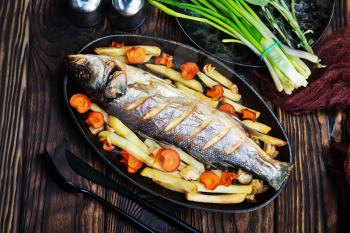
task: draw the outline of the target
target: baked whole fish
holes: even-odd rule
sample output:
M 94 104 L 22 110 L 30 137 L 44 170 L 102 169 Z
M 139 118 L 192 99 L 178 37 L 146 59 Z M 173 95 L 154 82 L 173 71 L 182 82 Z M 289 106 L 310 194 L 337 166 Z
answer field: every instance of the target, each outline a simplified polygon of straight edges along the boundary
M 143 70 L 125 64 L 110 57 L 94 55 L 70 55 L 67 59 L 67 68 L 69 76 L 77 81 L 94 101 L 98 103 L 107 113 L 118 118 L 135 132 L 139 132 L 158 141 L 163 141 L 176 146 L 187 152 L 200 161 L 208 165 L 237 166 L 254 173 L 266 181 L 274 188 L 278 190 L 287 178 L 292 168 L 291 164 L 272 159 L 250 138 L 238 118 L 230 116 L 206 104 L 165 82 L 161 79 Z

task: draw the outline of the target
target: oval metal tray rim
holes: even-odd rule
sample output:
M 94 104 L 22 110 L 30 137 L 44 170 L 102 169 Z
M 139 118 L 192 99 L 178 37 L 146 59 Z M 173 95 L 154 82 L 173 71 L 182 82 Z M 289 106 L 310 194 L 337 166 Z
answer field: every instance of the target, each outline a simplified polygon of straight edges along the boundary
M 132 179 L 126 175 L 117 167 L 109 160 L 105 157 L 101 151 L 95 144 L 88 136 L 82 127 L 80 123 L 74 114 L 73 110 L 69 107 L 69 101 L 67 89 L 68 82 L 68 78 L 67 73 L 64 78 L 63 85 L 64 98 L 66 107 L 70 115 L 73 119 L 80 132 L 88 143 L 103 161 L 120 175 L 142 190 L 151 194 L 157 197 L 159 197 L 176 204 L 189 208 L 208 211 L 212 212 L 229 213 L 245 213 L 257 210 L 266 206 L 275 200 L 280 194 L 285 187 L 288 181 L 291 174 L 288 177 L 279 190 L 268 200 L 256 206 L 245 209 L 239 210 L 234 210 L 220 209 L 220 204 L 211 204 L 216 207 L 210 208 L 202 207 L 179 201 L 167 197 L 161 194 L 155 192 L 140 184 Z M 109 39 L 114 38 L 119 38 L 136 37 L 156 41 L 161 41 L 164 43 L 170 43 L 175 44 L 184 48 L 200 54 L 206 57 L 210 57 L 211 56 L 202 51 L 185 44 L 171 40 L 157 38 L 149 36 L 133 34 L 115 34 L 98 38 L 90 42 L 77 52 L 82 53 L 85 49 L 97 42 L 101 40 Z M 287 142 L 289 157 L 289 163 L 293 164 L 292 150 L 287 134 L 275 115 L 260 95 L 243 79 L 234 71 L 226 65 L 221 61 L 215 58 L 213 58 L 218 64 L 230 72 L 244 84 L 250 91 L 254 93 L 264 106 L 268 110 L 270 114 L 274 119 L 281 131 Z

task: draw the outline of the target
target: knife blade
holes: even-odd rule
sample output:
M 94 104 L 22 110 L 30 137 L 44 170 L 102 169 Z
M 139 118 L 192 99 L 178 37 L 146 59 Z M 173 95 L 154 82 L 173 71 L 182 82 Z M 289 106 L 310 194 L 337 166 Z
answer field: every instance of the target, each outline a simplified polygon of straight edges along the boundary
M 147 208 L 170 222 L 174 223 L 178 227 L 187 232 L 196 233 L 201 232 L 186 223 L 178 219 L 159 207 L 141 198 L 129 191 L 124 188 L 103 174 L 96 170 L 84 161 L 70 151 L 66 149 L 66 157 L 69 165 L 76 173 L 85 178 L 91 181 L 113 190 Z

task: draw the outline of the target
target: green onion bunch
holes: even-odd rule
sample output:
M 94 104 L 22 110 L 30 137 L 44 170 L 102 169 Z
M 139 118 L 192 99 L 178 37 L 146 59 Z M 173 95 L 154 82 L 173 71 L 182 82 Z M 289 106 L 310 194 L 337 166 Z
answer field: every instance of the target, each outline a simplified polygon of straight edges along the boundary
M 282 44 L 247 3 L 255 3 L 255 5 L 260 5 L 267 1 L 274 1 L 272 0 L 194 0 L 189 1 L 173 0 L 148 0 L 148 2 L 162 11 L 170 15 L 180 18 L 197 21 L 208 24 L 227 34 L 230 38 L 225 40 L 225 42 L 238 42 L 247 46 L 264 61 L 270 73 L 278 91 L 283 91 L 287 94 L 291 94 L 296 89 L 302 86 L 307 86 L 307 80 L 311 73 L 310 68 L 300 59 L 305 59 L 314 63 L 318 63 L 318 57 L 312 53 L 298 50 Z M 198 16 L 189 15 L 175 11 L 172 7 L 176 7 L 195 12 Z

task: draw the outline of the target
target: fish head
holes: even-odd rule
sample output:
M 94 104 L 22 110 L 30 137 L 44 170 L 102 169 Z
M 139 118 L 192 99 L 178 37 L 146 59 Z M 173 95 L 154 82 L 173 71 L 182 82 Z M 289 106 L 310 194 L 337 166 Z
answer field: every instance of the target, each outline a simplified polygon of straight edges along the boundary
M 66 64 L 68 75 L 72 78 L 82 86 L 88 94 L 97 99 L 104 100 L 109 100 L 114 99 L 121 95 L 125 93 L 126 86 L 125 65 L 117 60 L 107 56 L 102 56 L 86 54 L 79 54 L 75 55 L 69 55 L 66 60 Z

